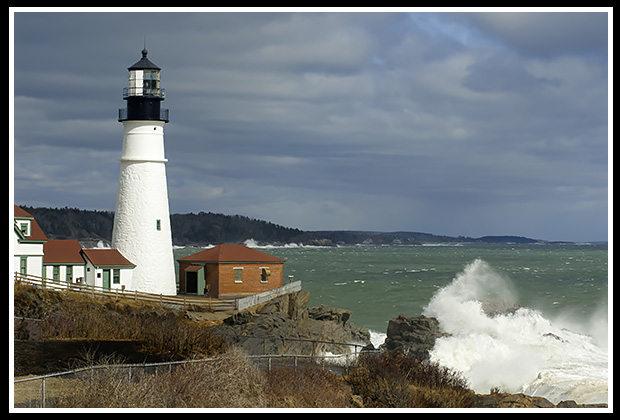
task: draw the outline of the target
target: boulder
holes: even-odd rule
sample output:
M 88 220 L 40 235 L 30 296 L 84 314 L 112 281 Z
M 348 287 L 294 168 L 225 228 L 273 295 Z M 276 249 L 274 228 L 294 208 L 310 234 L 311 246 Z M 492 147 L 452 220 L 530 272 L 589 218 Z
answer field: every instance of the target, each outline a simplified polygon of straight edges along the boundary
M 436 339 L 447 334 L 440 332 L 439 321 L 435 318 L 422 316 L 416 317 L 409 317 L 405 314 L 401 314 L 396 318 L 389 321 L 387 329 L 387 337 L 381 348 L 387 350 L 398 350 L 412 355 L 420 359 L 424 360 L 429 358 L 429 352 L 434 346 Z
M 223 323 L 230 326 L 241 325 L 245 324 L 252 321 L 254 317 L 250 312 L 245 311 L 241 311 L 236 313 L 223 320 Z
M 504 315 L 511 314 L 515 312 L 522 307 L 522 306 L 515 302 L 504 299 L 494 298 L 479 299 L 483 311 L 487 316 L 493 317 L 499 315 Z
M 330 307 L 326 305 L 317 306 L 308 308 L 308 314 L 310 318 L 320 321 L 333 321 L 339 324 L 345 325 L 349 319 L 352 314 L 350 310 L 335 308 Z

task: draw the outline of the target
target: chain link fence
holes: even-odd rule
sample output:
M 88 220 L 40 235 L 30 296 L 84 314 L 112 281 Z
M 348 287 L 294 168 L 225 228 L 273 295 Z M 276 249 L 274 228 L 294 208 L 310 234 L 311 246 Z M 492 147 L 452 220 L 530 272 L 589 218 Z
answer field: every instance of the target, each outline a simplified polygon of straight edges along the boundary
M 177 367 L 194 363 L 203 363 L 216 362 L 220 356 L 208 358 L 167 362 L 132 364 L 100 364 L 57 373 L 14 379 L 14 408 L 39 408 L 54 407 L 58 401 L 71 395 L 72 391 L 85 380 L 100 380 L 110 374 L 123 377 L 127 380 L 137 380 L 144 375 L 156 375 L 170 372 Z M 258 343 L 262 343 L 264 350 L 269 348 L 268 341 L 290 341 L 292 345 L 287 347 L 293 349 L 297 343 L 317 350 L 308 354 L 253 354 L 245 356 L 261 369 L 270 370 L 276 367 L 282 367 L 292 369 L 297 369 L 309 366 L 319 366 L 323 369 L 328 369 L 340 374 L 356 360 L 360 353 L 371 351 L 364 348 L 362 344 L 293 338 L 247 336 L 247 340 L 254 340 Z M 323 353 L 319 349 L 327 344 L 343 346 L 351 351 L 338 354 Z

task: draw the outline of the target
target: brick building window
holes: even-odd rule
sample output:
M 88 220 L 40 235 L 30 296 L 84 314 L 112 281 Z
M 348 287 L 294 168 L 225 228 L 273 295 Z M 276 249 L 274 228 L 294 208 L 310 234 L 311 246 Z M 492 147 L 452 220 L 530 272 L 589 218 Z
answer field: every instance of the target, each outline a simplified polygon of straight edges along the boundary
M 261 276 L 260 281 L 264 283 L 268 282 L 268 278 L 271 274 L 269 267 L 262 267 L 260 268 Z
M 237 283 L 242 283 L 243 267 L 234 267 L 234 282 Z

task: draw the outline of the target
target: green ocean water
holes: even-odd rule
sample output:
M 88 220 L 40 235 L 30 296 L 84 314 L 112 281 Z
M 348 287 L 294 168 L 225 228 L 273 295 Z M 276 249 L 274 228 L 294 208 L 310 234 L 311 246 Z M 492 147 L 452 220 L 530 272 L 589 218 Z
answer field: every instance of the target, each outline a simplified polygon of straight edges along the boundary
M 354 324 L 379 332 L 385 332 L 388 321 L 402 313 L 412 316 L 419 316 L 438 290 L 452 282 L 456 276 L 477 259 L 481 259 L 503 278 L 507 294 L 521 305 L 539 310 L 547 318 L 567 316 L 586 319 L 607 310 L 608 276 L 607 245 L 524 245 L 520 244 L 496 245 L 472 245 L 457 246 L 363 246 L 330 248 L 294 247 L 262 249 L 264 251 L 286 260 L 285 277 L 291 275 L 302 282 L 303 288 L 310 291 L 310 305 L 324 304 L 354 311 L 351 320 Z

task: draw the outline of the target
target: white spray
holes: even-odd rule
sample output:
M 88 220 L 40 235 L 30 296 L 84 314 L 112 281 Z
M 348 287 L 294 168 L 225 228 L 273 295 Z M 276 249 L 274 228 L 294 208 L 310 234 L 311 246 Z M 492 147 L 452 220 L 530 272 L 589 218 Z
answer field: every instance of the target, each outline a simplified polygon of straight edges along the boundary
M 479 259 L 471 263 L 447 286 L 439 290 L 433 297 L 424 311 L 424 315 L 437 318 L 443 331 L 451 335 L 437 340 L 431 355 L 431 360 L 463 373 L 473 390 L 480 393 L 488 393 L 491 389 L 499 387 L 503 392 L 521 392 L 545 397 L 554 403 L 569 399 L 582 403 L 595 402 L 607 402 L 607 351 L 596 345 L 592 337 L 565 329 L 544 318 L 539 312 L 528 308 L 519 308 L 508 313 L 489 315 L 483 309 L 483 302 L 488 299 L 501 302 L 515 301 L 515 295 L 509 279 L 495 271 L 485 262 Z

